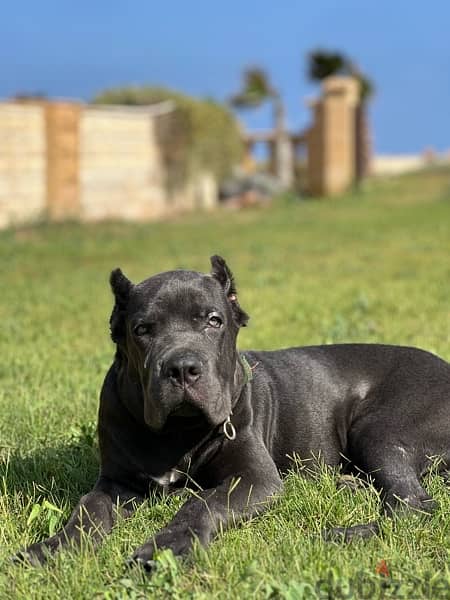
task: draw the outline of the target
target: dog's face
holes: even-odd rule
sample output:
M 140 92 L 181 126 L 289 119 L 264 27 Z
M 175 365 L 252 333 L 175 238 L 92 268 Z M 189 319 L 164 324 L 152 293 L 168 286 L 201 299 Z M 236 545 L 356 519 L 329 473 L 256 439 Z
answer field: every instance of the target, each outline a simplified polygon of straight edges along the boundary
M 111 286 L 116 299 L 110 323 L 112 340 L 117 344 L 119 360 L 123 360 L 130 375 L 139 378 L 142 390 L 144 420 L 149 427 L 155 431 L 194 427 L 201 423 L 215 426 L 224 421 L 230 414 L 237 373 L 236 339 L 239 328 L 247 323 L 248 317 L 238 304 L 232 275 L 223 258 L 215 256 L 211 258 L 212 271 L 209 275 L 188 271 L 174 271 L 158 274 L 136 285 L 132 284 L 118 268 L 111 273 Z

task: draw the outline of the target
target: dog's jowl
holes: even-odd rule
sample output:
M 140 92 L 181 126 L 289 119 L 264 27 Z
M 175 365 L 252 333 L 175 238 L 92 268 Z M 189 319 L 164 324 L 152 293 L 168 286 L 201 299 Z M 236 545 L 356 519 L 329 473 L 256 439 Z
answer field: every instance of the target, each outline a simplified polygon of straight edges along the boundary
M 98 429 L 101 459 L 100 474 L 94 489 L 82 497 L 65 528 L 60 533 L 19 553 L 16 558 L 37 564 L 66 545 L 79 543 L 84 534 L 99 542 L 112 528 L 118 511 L 129 516 L 153 489 L 172 489 L 195 483 L 196 494 L 191 495 L 170 523 L 135 551 L 130 560 L 150 569 L 156 548 L 169 548 L 177 555 L 188 553 L 195 538 L 206 546 L 220 529 L 262 512 L 282 489 L 281 475 L 290 465 L 288 456 L 296 455 L 301 459 L 319 458 L 329 465 L 368 474 L 381 492 L 387 514 L 402 506 L 430 512 L 435 504 L 420 483 L 435 456 L 442 470 L 450 469 L 450 365 L 432 354 L 408 347 L 355 344 L 306 347 L 267 352 L 237 352 L 236 341 L 239 330 L 249 319 L 239 304 L 232 275 L 223 258 L 214 256 L 210 275 L 187 271 L 175 271 L 159 274 L 133 285 L 118 268 L 110 275 L 115 302 L 110 321 L 112 339 L 116 346 L 115 360 L 106 376 L 101 393 Z M 365 537 L 377 531 L 377 522 L 333 531 L 347 539 L 357 536 Z

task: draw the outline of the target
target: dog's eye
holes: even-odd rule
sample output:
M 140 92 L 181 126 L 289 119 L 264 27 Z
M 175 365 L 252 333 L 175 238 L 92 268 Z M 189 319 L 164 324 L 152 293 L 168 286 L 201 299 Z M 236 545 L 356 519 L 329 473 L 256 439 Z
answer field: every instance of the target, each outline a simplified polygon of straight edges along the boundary
M 211 313 L 208 317 L 208 325 L 211 327 L 216 328 L 220 328 L 223 323 L 222 319 L 219 315 L 215 313 Z
M 135 335 L 140 336 L 142 336 L 148 334 L 150 330 L 150 328 L 149 326 L 144 324 L 139 324 L 141 325 L 136 326 L 134 330 Z

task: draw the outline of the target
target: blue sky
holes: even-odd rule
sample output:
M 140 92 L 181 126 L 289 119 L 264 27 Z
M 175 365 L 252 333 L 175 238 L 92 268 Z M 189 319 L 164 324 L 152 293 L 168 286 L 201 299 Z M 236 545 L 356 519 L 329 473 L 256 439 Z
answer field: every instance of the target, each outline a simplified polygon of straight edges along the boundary
M 238 88 L 242 69 L 250 65 L 260 65 L 268 71 L 285 98 L 290 125 L 295 129 L 307 126 L 309 115 L 304 98 L 314 96 L 317 90 L 306 79 L 306 55 L 309 50 L 320 47 L 345 51 L 376 82 L 377 92 L 371 109 L 376 151 L 385 153 L 418 152 L 428 145 L 440 150 L 450 149 L 450 1 L 378 0 L 317 0 L 310 2 L 287 0 L 230 0 L 219 2 L 201 0 L 162 2 L 138 0 L 126 2 L 96 0 L 58 1 L 6 0 L 2 5 L 0 25 L 0 98 L 20 92 L 43 92 L 50 96 L 88 99 L 102 88 L 125 83 L 166 85 L 192 94 L 224 100 Z M 248 126 L 260 128 L 270 125 L 268 109 L 241 115 Z

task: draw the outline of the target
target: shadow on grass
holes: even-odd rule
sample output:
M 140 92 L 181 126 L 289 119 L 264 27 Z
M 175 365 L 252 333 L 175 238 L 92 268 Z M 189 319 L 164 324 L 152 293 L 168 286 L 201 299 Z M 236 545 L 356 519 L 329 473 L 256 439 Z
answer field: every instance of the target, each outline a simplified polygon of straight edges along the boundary
M 25 503 L 32 498 L 34 502 L 38 497 L 51 498 L 54 503 L 58 505 L 66 501 L 76 503 L 82 495 L 92 488 L 97 478 L 99 467 L 98 449 L 95 442 L 91 438 L 72 440 L 56 446 L 40 448 L 24 455 L 19 452 L 12 453 L 0 463 L 0 480 L 2 487 L 2 492 L 11 496 L 16 494 L 22 497 Z

